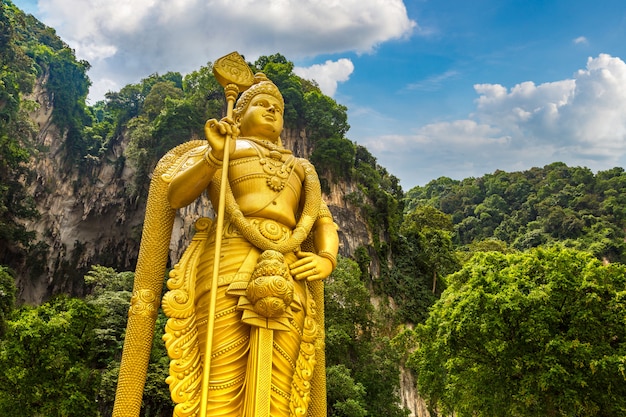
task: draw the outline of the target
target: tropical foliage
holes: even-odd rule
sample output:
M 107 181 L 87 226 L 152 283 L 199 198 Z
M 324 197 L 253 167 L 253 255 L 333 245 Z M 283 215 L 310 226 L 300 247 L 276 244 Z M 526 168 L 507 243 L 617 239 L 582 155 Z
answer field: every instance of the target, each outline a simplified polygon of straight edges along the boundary
M 418 348 L 408 362 L 417 370 L 419 391 L 429 399 L 432 409 L 460 416 L 623 416 L 626 412 L 626 266 L 617 264 L 605 265 L 588 253 L 556 246 L 548 249 L 534 249 L 525 253 L 506 254 L 492 252 L 475 255 L 460 271 L 448 277 L 448 288 L 433 308 L 427 321 L 416 329 Z
M 416 187 L 407 193 L 406 202 L 408 211 L 419 205 L 432 206 L 451 216 L 454 227 L 454 242 L 460 246 L 495 237 L 519 251 L 561 240 L 568 246 L 592 252 L 597 257 L 614 262 L 626 262 L 626 193 L 626 173 L 621 166 L 595 174 L 587 168 L 569 167 L 563 163 L 557 162 L 541 168 L 533 168 L 526 171 L 509 173 L 500 171 L 477 178 L 470 178 L 458 181 L 443 177 L 433 181 L 422 187 Z
M 26 306 L 13 310 L 5 325 L 6 331 L 0 342 L 0 414 L 29 417 L 38 415 L 53 416 L 88 416 L 111 415 L 133 281 L 133 273 L 117 273 L 113 269 L 95 266 L 85 278 L 93 293 L 85 299 L 71 298 L 62 295 L 37 307 Z M 160 337 L 163 333 L 165 319 L 162 315 L 158 321 L 145 391 L 142 415 L 163 417 L 171 415 L 173 408 L 165 381 L 168 363 L 166 352 Z
M 370 294 L 362 279 L 362 274 L 356 262 L 340 256 L 337 268 L 325 284 L 326 347 L 328 403 L 328 415 L 335 417 L 356 417 L 369 415 L 402 416 L 406 415 L 399 405 L 398 391 L 399 377 L 398 359 L 400 353 L 393 348 L 388 337 L 383 331 L 386 325 L 375 311 L 369 299 Z
M 21 33 L 18 29 L 25 18 L 13 5 L 3 3 L 0 12 L 0 262 L 27 246 L 33 238 L 33 233 L 27 231 L 19 221 L 34 218 L 38 215 L 33 200 L 25 188 L 24 180 L 31 174 L 25 165 L 31 155 L 34 127 L 27 114 L 27 110 L 32 107 L 32 103 L 22 99 L 22 95 L 31 91 L 35 82 L 34 63 L 21 46 L 22 38 Z

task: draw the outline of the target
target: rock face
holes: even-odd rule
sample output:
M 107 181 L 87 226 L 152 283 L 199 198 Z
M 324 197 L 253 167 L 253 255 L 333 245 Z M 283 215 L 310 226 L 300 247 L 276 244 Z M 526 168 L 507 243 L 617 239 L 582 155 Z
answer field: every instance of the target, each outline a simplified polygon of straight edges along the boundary
M 47 94 L 42 87 L 43 80 L 36 86 L 31 98 L 40 105 L 31 115 L 39 130 L 36 146 L 39 150 L 30 163 L 36 176 L 29 188 L 35 198 L 41 218 L 26 224 L 27 228 L 36 232 L 40 243 L 37 261 L 25 260 L 18 270 L 18 297 L 21 302 L 37 304 L 58 293 L 81 295 L 83 291 L 82 276 L 95 264 L 114 267 L 118 270 L 134 270 L 137 258 L 145 209 L 145 199 L 131 200 L 125 186 L 133 183 L 135 169 L 123 156 L 129 138 L 121 134 L 104 157 L 92 163 L 86 172 L 81 172 L 68 161 L 64 138 L 52 122 L 52 111 Z M 354 208 L 346 204 L 344 196 L 353 191 L 353 185 L 332 184 L 332 192 L 325 197 L 340 229 L 341 255 L 351 256 L 359 245 L 368 245 L 370 239 L 365 222 Z M 193 234 L 193 223 L 200 217 L 213 217 L 213 211 L 207 197 L 203 195 L 197 202 L 178 211 L 170 244 L 170 260 L 172 264 L 178 260 Z M 286 129 L 283 135 L 284 145 L 293 150 L 297 156 L 307 157 L 310 149 L 303 134 L 297 131 Z
M 400 369 L 401 374 L 400 375 L 401 380 L 400 383 L 401 389 L 400 396 L 402 405 L 410 410 L 409 417 L 430 417 L 426 403 L 418 394 L 417 390 L 415 389 L 416 383 L 414 376 L 406 368 L 402 367 Z
M 35 198 L 40 218 L 26 224 L 27 228 L 36 232 L 39 248 L 37 261 L 27 260 L 19 271 L 18 284 L 20 301 L 28 303 L 38 303 L 54 294 L 61 293 L 80 295 L 82 291 L 82 277 L 92 264 L 101 264 L 131 271 L 136 261 L 144 207 L 126 198 L 125 185 L 133 178 L 134 168 L 119 165 L 126 144 L 123 139 L 113 146 L 102 162 L 92 164 L 90 172 L 80 172 L 67 161 L 64 139 L 52 121 L 52 109 L 48 101 L 48 96 L 39 83 L 31 96 L 40 106 L 31 116 L 39 129 L 35 146 L 38 150 L 31 161 L 31 169 L 37 174 L 28 187 Z

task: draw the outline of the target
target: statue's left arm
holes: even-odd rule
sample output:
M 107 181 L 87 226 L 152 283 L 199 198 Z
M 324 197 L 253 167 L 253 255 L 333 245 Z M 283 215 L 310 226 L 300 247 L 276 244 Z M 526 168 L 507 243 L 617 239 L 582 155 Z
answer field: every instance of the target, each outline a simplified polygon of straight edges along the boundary
M 334 222 L 332 216 L 325 203 L 322 202 L 322 206 L 312 230 L 312 238 L 314 251 L 310 252 L 300 251 L 296 253 L 299 259 L 290 265 L 291 274 L 297 280 L 306 279 L 310 281 L 318 280 L 327 278 L 336 266 L 339 241 L 337 231 L 337 226 Z

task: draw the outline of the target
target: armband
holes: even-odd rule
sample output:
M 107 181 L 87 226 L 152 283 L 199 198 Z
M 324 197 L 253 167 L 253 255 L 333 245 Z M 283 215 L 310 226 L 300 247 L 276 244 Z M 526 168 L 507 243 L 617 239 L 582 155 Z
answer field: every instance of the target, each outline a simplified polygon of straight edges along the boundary
M 204 160 L 208 163 L 209 167 L 219 169 L 222 165 L 222 161 L 218 160 L 210 151 L 211 150 L 207 150 L 204 155 Z
M 329 260 L 333 266 L 333 269 L 335 269 L 337 265 L 337 261 L 336 256 L 335 256 L 331 253 L 327 251 L 320 251 L 320 252 L 316 254 L 321 257 L 325 258 Z

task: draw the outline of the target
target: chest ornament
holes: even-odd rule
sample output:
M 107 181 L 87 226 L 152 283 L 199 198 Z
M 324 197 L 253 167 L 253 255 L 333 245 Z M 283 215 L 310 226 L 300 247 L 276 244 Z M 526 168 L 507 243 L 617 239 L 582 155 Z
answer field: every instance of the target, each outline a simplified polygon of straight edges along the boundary
M 292 155 L 288 156 L 285 161 L 281 161 L 282 157 L 282 153 L 275 151 L 270 151 L 269 157 L 260 157 L 259 162 L 264 172 L 267 176 L 266 185 L 272 190 L 276 192 L 282 191 L 285 186 L 287 180 L 293 171 L 295 159 Z

